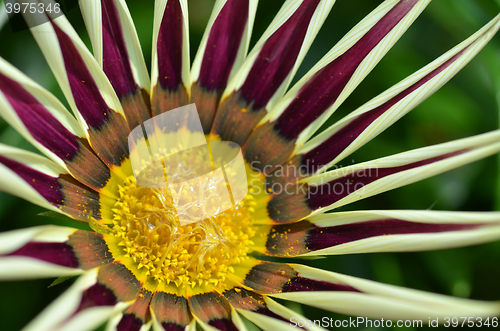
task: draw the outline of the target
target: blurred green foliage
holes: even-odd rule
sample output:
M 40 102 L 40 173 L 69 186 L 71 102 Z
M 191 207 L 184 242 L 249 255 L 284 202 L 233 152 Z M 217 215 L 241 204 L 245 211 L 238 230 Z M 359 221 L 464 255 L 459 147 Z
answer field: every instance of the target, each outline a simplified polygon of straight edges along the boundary
M 342 162 L 342 166 L 496 129 L 500 124 L 500 40 L 498 35 L 469 65 L 437 93 L 367 145 Z M 444 294 L 484 300 L 500 299 L 500 264 L 500 242 L 472 247 L 420 253 L 371 254 L 329 257 L 321 260 L 307 261 L 312 266 L 397 285 Z M 434 0 L 402 38 L 328 122 L 332 123 L 431 61 L 472 34 L 500 11 L 500 1 L 486 0 Z M 500 209 L 500 169 L 498 156 L 486 159 L 444 174 L 342 208 L 342 210 L 369 209 L 406 209 L 469 210 L 487 211 Z M 67 288 L 71 282 L 48 288 L 54 279 L 0 283 L 0 330 L 17 331 Z M 62 93 L 36 44 L 28 31 L 13 33 L 8 24 L 0 32 L 0 55 L 63 100 Z M 298 79 L 360 20 L 382 1 L 368 0 L 338 0 L 297 74 Z M 0 231 L 51 223 L 75 226 L 66 221 L 37 215 L 44 210 L 15 197 L 0 192 Z M 143 1 L 127 1 L 138 31 L 146 61 L 150 66 L 153 22 L 153 0 Z M 193 59 L 211 10 L 214 0 L 189 0 L 191 39 L 191 55 Z M 252 44 L 258 39 L 282 4 L 283 0 L 260 0 Z M 0 118 L 0 142 L 34 151 L 32 147 Z M 291 309 L 297 309 L 311 319 L 320 319 L 324 316 L 342 320 L 344 316 L 290 303 Z M 90 44 L 79 9 L 75 8 L 69 14 L 69 18 L 87 45 Z

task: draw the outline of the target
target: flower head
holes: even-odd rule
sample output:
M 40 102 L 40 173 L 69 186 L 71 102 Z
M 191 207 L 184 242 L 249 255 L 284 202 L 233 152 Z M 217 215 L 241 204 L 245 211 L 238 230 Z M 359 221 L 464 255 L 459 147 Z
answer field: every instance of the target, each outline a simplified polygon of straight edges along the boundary
M 111 329 L 124 330 L 194 330 L 197 324 L 206 330 L 246 330 L 242 316 L 262 329 L 289 328 L 291 319 L 307 320 L 273 299 L 285 299 L 341 313 L 388 319 L 463 316 L 494 316 L 500 314 L 500 304 L 452 298 L 382 284 L 298 264 L 281 262 L 281 258 L 309 258 L 323 255 L 439 249 L 492 241 L 500 238 L 500 213 L 488 213 L 400 210 L 332 212 L 336 208 L 429 177 L 499 152 L 500 130 L 332 170 L 333 166 L 382 132 L 445 84 L 480 51 L 500 28 L 500 14 L 465 41 L 321 132 L 320 128 L 368 74 L 425 8 L 431 0 L 386 0 L 341 39 L 301 80 L 289 87 L 312 42 L 336 1 L 332 0 L 287 0 L 255 46 L 248 52 L 257 0 L 218 0 L 191 67 L 186 0 L 159 0 L 155 1 L 152 70 L 149 76 L 129 10 L 123 0 L 79 1 L 92 44 L 92 55 L 63 15 L 31 29 L 74 115 L 55 97 L 0 57 L 0 115 L 45 156 L 0 144 L 0 188 L 74 220 L 86 222 L 93 231 L 49 225 L 0 234 L 0 279 L 79 276 L 71 288 L 28 325 L 25 330 L 58 330 L 93 329 L 106 321 Z M 180 135 L 189 141 L 201 137 L 211 142 L 232 141 L 241 146 L 249 193 L 232 208 L 197 222 L 182 222 L 174 201 L 182 200 L 194 208 L 209 208 L 208 204 L 192 204 L 200 187 L 186 185 L 182 194 L 168 189 L 141 186 L 134 175 L 128 141 L 129 133 L 153 117 L 194 102 L 198 108 L 203 134 L 194 131 L 190 123 L 163 123 L 162 130 L 142 141 L 146 149 L 154 146 L 154 142 Z M 162 164 L 166 173 L 195 174 L 206 156 L 192 148 L 170 163 Z

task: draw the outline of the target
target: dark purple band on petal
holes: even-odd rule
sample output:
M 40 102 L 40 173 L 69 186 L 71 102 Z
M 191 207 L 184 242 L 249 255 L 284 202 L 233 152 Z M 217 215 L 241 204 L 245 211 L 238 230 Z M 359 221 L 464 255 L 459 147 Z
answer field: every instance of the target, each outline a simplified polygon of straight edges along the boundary
M 286 322 L 290 321 L 286 319 L 269 310 L 263 296 L 257 293 L 248 290 L 242 287 L 236 287 L 232 289 L 224 292 L 224 297 L 226 297 L 232 306 L 236 308 L 254 312 L 263 315 L 279 320 Z
M 307 247 L 312 251 L 330 247 L 354 241 L 372 237 L 399 234 L 439 233 L 441 232 L 470 230 L 486 225 L 484 224 L 448 224 L 420 223 L 407 221 L 396 219 L 386 219 L 384 220 L 378 220 L 348 224 L 330 227 L 315 227 L 307 232 Z
M 287 283 L 283 287 L 283 292 L 293 292 L 316 291 L 343 291 L 358 292 L 360 291 L 348 285 L 336 284 L 324 281 L 313 280 L 311 279 L 298 276 Z
M 382 178 L 404 171 L 420 167 L 452 157 L 463 153 L 467 151 L 466 149 L 454 152 L 400 166 L 387 168 L 376 168 L 360 170 L 348 175 L 318 186 L 310 186 L 308 194 L 309 197 L 308 202 L 309 207 L 313 210 L 328 206 L 355 192 L 356 191 L 362 189 L 367 185 L 372 183 Z
M 83 292 L 82 299 L 78 308 L 74 314 L 86 309 L 98 306 L 111 306 L 115 305 L 118 301 L 114 293 L 110 289 L 105 286 L 101 284 L 97 283 L 89 288 Z
M 0 73 L 0 89 L 7 99 L 10 104 L 34 139 L 59 157 L 64 160 L 70 160 L 78 153 L 78 146 L 77 137 L 68 130 L 37 100 L 17 82 Z
M 159 82 L 164 89 L 175 90 L 182 82 L 183 52 L 183 32 L 184 28 L 183 15 L 179 0 L 169 0 L 166 5 L 162 21 L 160 25 L 157 43 L 157 53 Z
M 7 255 L 12 256 L 23 256 L 35 258 L 40 260 L 59 265 L 72 268 L 78 268 L 79 266 L 78 260 L 71 246 L 65 243 L 32 242 L 30 242 L 14 252 Z
M 214 327 L 219 330 L 235 331 L 239 331 L 239 330 L 232 321 L 228 320 L 224 320 L 220 319 L 222 320 L 213 320 L 208 323 L 210 325 Z
M 152 292 L 142 289 L 137 300 L 125 311 L 122 318 L 117 326 L 117 331 L 139 331 L 148 318 L 150 317 L 149 312 L 149 306 L 152 296 Z
M 77 49 L 70 38 L 52 21 L 51 22 L 59 41 L 67 74 L 71 90 L 77 107 L 88 125 L 98 130 L 103 123 L 107 121 L 111 110 L 105 102 L 91 74 Z
M 102 36 L 103 46 L 103 70 L 108 78 L 119 98 L 125 95 L 134 93 L 138 88 L 133 76 L 125 43 L 123 36 L 122 29 L 117 9 L 113 0 L 101 0 L 102 18 L 102 26 L 103 32 Z
M 59 208 L 64 212 L 79 220 L 88 221 L 89 216 L 100 219 L 100 212 L 101 206 L 99 193 L 87 187 L 68 175 L 61 175 L 57 178 L 46 175 L 25 165 L 2 156 L 0 156 L 0 162 L 19 176 L 51 204 Z
M 77 108 L 86 122 L 89 126 L 89 139 L 93 149 L 102 161 L 109 167 L 120 166 L 124 160 L 128 157 L 128 149 L 127 138 L 129 131 L 128 125 L 124 117 L 120 114 L 109 108 L 102 96 L 91 74 L 77 49 L 70 38 L 52 21 L 51 21 L 59 41 L 70 86 Z
M 415 83 L 383 104 L 371 110 L 360 115 L 315 148 L 302 156 L 302 163 L 306 165 L 313 165 L 316 169 L 327 164 L 336 157 L 346 148 L 371 124 L 393 106 L 411 93 L 419 88 L 443 71 L 459 58 L 465 50 L 463 50 Z M 310 174 L 315 169 L 308 169 Z
M 61 205 L 64 199 L 64 195 L 61 191 L 61 186 L 57 178 L 46 175 L 23 164 L 2 156 L 0 156 L 0 162 L 23 179 L 28 184 L 39 193 L 50 203 L 54 205 Z
M 387 176 L 433 163 L 467 152 L 467 149 L 461 150 L 400 166 L 384 168 L 367 168 L 350 173 L 321 185 L 308 185 L 305 183 L 287 183 L 282 190 L 273 195 L 267 206 L 268 214 L 271 219 L 278 223 L 288 223 L 303 219 L 319 208 L 326 207 L 357 191 L 362 189 L 367 185 Z
M 136 299 L 139 294 L 141 288 L 141 284 L 133 274 L 122 264 L 118 262 L 113 262 L 108 264 L 104 265 L 99 268 L 97 279 L 97 283 L 84 291 L 79 307 L 76 311 L 75 314 L 85 309 L 97 306 L 112 306 L 121 301 L 128 301 Z
M 205 293 L 193 296 L 189 298 L 189 305 L 193 314 L 206 323 L 220 330 L 232 330 L 237 331 L 238 329 L 231 320 L 231 305 L 226 299 L 217 293 L 211 292 L 209 293 Z
M 212 27 L 209 35 L 200 71 L 199 82 L 200 86 L 208 90 L 220 90 L 224 88 L 226 84 L 232 69 L 241 44 L 243 33 L 248 20 L 249 4 L 248 0 L 228 0 L 219 14 Z
M 129 301 L 137 298 L 142 287 L 141 283 L 131 271 L 123 264 L 117 261 L 105 265 L 99 268 L 98 279 L 99 283 L 104 285 L 113 291 L 116 297 L 121 301 Z
M 165 331 L 184 331 L 185 329 L 185 327 L 183 327 L 177 324 L 171 323 L 163 323 L 161 324 Z
M 144 324 L 142 320 L 138 318 L 133 315 L 124 315 L 117 326 L 117 331 L 139 331 L 143 324 Z
M 253 102 L 253 109 L 257 110 L 265 106 L 281 85 L 292 69 L 296 61 L 306 34 L 311 19 L 320 1 L 321 0 L 304 0 L 297 10 L 264 44 L 247 77 L 245 82 L 240 89 L 242 97 L 249 103 Z
M 315 280 L 299 276 L 295 270 L 287 264 L 271 262 L 264 262 L 252 268 L 245 278 L 245 284 L 259 293 L 267 294 L 288 292 L 307 291 L 359 291 L 351 286 Z
M 272 256 L 287 257 L 294 257 L 298 255 L 355 241 L 372 237 L 402 234 L 437 233 L 451 231 L 460 231 L 474 229 L 487 224 L 452 224 L 420 223 L 396 219 L 380 219 L 374 220 L 342 225 L 323 227 L 318 226 L 307 220 L 286 224 L 274 225 L 271 230 L 266 243 L 267 253 Z
M 413 7 L 419 0 L 401 0 L 383 17 L 354 45 L 342 55 L 319 71 L 302 87 L 297 96 L 286 109 L 275 123 L 275 127 L 279 131 L 281 135 L 291 140 L 297 138 L 301 132 L 315 120 L 333 104 L 349 81 L 360 64 L 369 53 L 404 17 Z
M 102 189 L 106 184 L 110 176 L 109 168 L 99 160 L 92 150 L 87 141 L 74 135 L 25 89 L 17 82 L 5 76 L 0 73 L 0 89 L 4 94 L 14 110 L 34 139 L 64 161 L 72 176 L 86 185 L 96 190 Z

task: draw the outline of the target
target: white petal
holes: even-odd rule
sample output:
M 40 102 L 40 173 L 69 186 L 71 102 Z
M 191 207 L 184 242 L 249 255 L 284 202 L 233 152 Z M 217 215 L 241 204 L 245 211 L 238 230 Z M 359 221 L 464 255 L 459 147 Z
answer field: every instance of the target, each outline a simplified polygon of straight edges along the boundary
M 487 44 L 500 28 L 500 15 L 497 16 L 473 35 L 423 68 L 411 75 L 351 113 L 303 145 L 298 144 L 295 154 L 304 154 L 315 148 L 361 115 L 379 107 L 422 79 L 462 51 L 464 51 L 451 65 L 394 105 L 381 116 L 374 121 L 343 151 L 330 162 L 324 166 L 323 170 L 327 169 L 355 151 L 375 137 L 425 100 L 439 89 L 454 76 L 477 55 L 482 48 Z
M 130 304 L 128 303 L 121 302 L 113 306 L 106 306 L 94 307 L 86 309 L 70 319 L 70 320 L 63 325 L 56 330 L 58 331 L 82 331 L 93 330 L 101 325 L 117 312 L 125 310 Z
M 433 162 L 407 170 L 399 171 L 395 173 L 381 178 L 367 185 L 362 187 L 345 197 L 326 207 L 316 210 L 315 214 L 333 209 L 389 190 L 413 183 L 418 181 L 461 166 L 497 153 L 500 151 L 500 130 L 496 130 L 488 133 L 410 151 L 347 167 L 327 172 L 301 180 L 314 185 L 319 185 L 347 175 L 353 174 L 363 169 L 371 169 L 372 172 L 378 174 L 378 169 L 385 168 L 397 167 L 459 151 L 468 150 L 455 156 L 448 157 L 442 160 Z
M 51 204 L 37 191 L 16 173 L 4 165 L 0 163 L 0 190 L 19 197 L 47 209 L 60 213 L 63 212 Z M 16 148 L 1 144 L 0 145 L 0 155 L 20 163 L 49 176 L 56 177 L 67 172 L 62 168 L 55 163 L 46 158 L 39 155 Z
M 127 5 L 124 0 L 113 0 L 118 12 L 122 32 L 133 76 L 136 82 L 140 87 L 145 89 L 150 93 L 150 81 L 148 71 L 146 66 L 136 30 Z M 90 0 L 88 1 L 80 1 L 79 3 L 82 13 L 92 44 L 96 60 L 101 67 L 103 66 L 102 25 L 102 16 L 101 0 Z
M 52 303 L 23 329 L 23 331 L 52 331 L 56 330 L 58 326 L 75 312 L 80 303 L 83 291 L 84 291 L 93 285 L 97 282 L 97 269 L 92 270 L 87 272 L 79 278 L 71 287 Z
M 247 57 L 238 71 L 229 82 L 222 96 L 221 100 L 233 92 L 239 89 L 244 83 L 254 63 L 267 40 L 289 19 L 302 4 L 303 0 L 287 0 L 283 5 L 273 20 Z M 288 87 L 306 54 L 334 4 L 336 0 L 321 0 L 312 17 L 299 53 L 292 69 L 284 81 L 264 108 L 269 109 L 273 108 L 276 103 L 282 96 Z
M 57 36 L 51 23 L 49 22 L 35 26 L 30 29 L 39 46 L 54 74 L 70 106 L 80 123 L 87 133 L 88 126 L 76 105 L 69 82 L 61 49 Z M 92 55 L 68 21 L 65 16 L 60 16 L 52 20 L 70 39 L 82 58 L 84 63 L 95 82 L 100 94 L 110 109 L 124 116 L 121 104 L 112 86 L 102 70 Z M 49 2 L 53 0 L 43 0 Z
M 297 326 L 294 325 L 294 321 L 305 321 L 307 318 L 287 308 L 268 297 L 263 297 L 269 310 L 291 322 L 282 321 L 269 316 L 250 311 L 243 309 L 238 309 L 238 312 L 260 328 L 264 330 L 272 330 L 270 331 L 279 330 L 297 330 Z M 323 331 L 323 328 L 315 326 L 305 327 L 306 330 L 313 331 Z
M 33 258 L 21 256 L 5 256 L 0 258 L 0 280 L 4 281 L 7 280 L 23 280 L 62 277 L 81 275 L 84 271 L 81 269 L 72 268 L 61 266 Z
M 458 212 L 415 210 L 375 210 L 373 211 L 360 211 L 333 213 L 316 215 L 307 219 L 317 226 L 322 227 L 337 226 L 375 220 L 396 219 L 413 222 L 433 224 L 484 224 L 486 225 L 473 229 L 460 230 L 432 233 L 394 234 L 370 237 L 319 250 L 301 255 L 302 256 L 329 255 L 351 254 L 381 252 L 402 252 L 444 249 L 471 245 L 489 242 L 500 239 L 500 212 Z
M 191 81 L 196 82 L 199 76 L 203 58 L 211 29 L 221 10 L 227 2 L 227 0 L 217 0 L 215 4 L 210 18 L 205 31 L 191 69 Z M 257 8 L 258 0 L 249 0 L 249 12 L 247 24 L 242 39 L 239 51 L 232 69 L 229 79 L 229 81 L 241 65 L 247 53 L 251 36 Z
M 61 243 L 67 241 L 70 235 L 79 230 L 73 228 L 53 225 L 47 225 L 43 226 L 31 227 L 30 228 L 14 230 L 6 232 L 0 233 L 0 255 L 6 255 L 18 249 L 32 241 L 39 242 L 52 242 Z
M 39 102 L 67 129 L 73 134 L 78 137 L 84 137 L 85 133 L 77 121 L 54 95 L 25 75 L 2 58 L 0 58 L 0 73 L 4 75 L 18 83 Z M 9 125 L 16 129 L 21 135 L 38 149 L 59 165 L 65 168 L 64 162 L 51 151 L 34 139 L 25 126 L 2 92 L 0 90 L 0 116 L 6 120 Z
M 428 4 L 431 0 L 422 0 L 415 4 L 414 6 L 405 16 L 370 52 L 363 60 L 351 78 L 334 103 L 300 134 L 297 140 L 297 144 L 306 142 L 313 134 L 347 98 L 374 67 L 385 55 L 399 39 L 414 21 Z M 311 70 L 294 85 L 271 111 L 259 122 L 262 124 L 268 121 L 274 121 L 281 115 L 295 98 L 303 86 L 320 70 L 343 54 L 357 42 L 386 14 L 400 1 L 398 0 L 386 0 L 361 21 L 338 42 Z
M 185 86 L 189 88 L 191 84 L 190 79 L 190 66 L 189 33 L 189 21 L 187 0 L 179 0 L 183 16 L 183 29 L 182 72 L 182 80 Z M 154 87 L 158 82 L 158 71 L 157 44 L 159 31 L 163 18 L 164 13 L 168 0 L 155 0 L 153 35 L 152 67 L 151 74 L 151 86 Z
M 274 297 L 295 301 L 316 307 L 345 314 L 374 318 L 403 319 L 422 319 L 426 321 L 430 318 L 440 317 L 442 322 L 444 317 L 464 316 L 483 317 L 500 315 L 500 302 L 485 302 L 456 298 L 388 285 L 313 268 L 300 265 L 290 265 L 303 277 L 348 285 L 365 293 L 351 292 L 291 292 L 272 295 Z

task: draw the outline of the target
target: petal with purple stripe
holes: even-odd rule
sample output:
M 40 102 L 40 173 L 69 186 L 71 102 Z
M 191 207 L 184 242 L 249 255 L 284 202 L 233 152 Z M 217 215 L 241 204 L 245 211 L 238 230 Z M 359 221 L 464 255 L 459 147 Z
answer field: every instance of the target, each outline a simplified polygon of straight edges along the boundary
M 350 254 L 376 252 L 414 251 L 449 248 L 469 245 L 491 241 L 500 238 L 500 213 L 444 212 L 436 211 L 396 210 L 394 211 L 359 211 L 317 215 L 302 221 L 289 224 L 276 225 L 271 227 L 265 247 L 258 249 L 264 253 L 274 256 L 287 257 L 334 254 Z
M 11 231 L 0 234 L 0 278 L 3 280 L 40 278 L 50 277 L 71 276 L 83 273 L 81 266 L 73 248 L 67 244 L 70 237 L 75 234 L 78 230 L 72 228 L 49 225 Z
M 304 143 L 321 125 L 349 95 L 401 36 L 426 6 L 430 0 L 387 0 L 377 8 L 347 34 L 316 66 L 297 83 L 260 123 L 252 133 L 244 147 L 246 160 L 258 160 L 262 166 L 282 164 L 290 157 L 297 144 Z
M 240 314 L 248 319 L 263 330 L 277 329 L 282 330 L 297 330 L 296 326 L 290 325 L 290 320 L 306 320 L 306 318 L 284 307 L 268 297 L 241 287 L 237 286 L 224 292 L 224 296 L 229 302 Z M 310 330 L 318 330 L 317 328 L 299 327 L 299 329 Z
M 194 62 L 191 77 L 193 84 L 191 88 L 191 102 L 197 104 L 205 134 L 210 132 L 214 116 L 222 94 L 231 75 L 235 73 L 240 66 L 247 52 L 257 5 L 257 0 L 220 0 L 215 4 L 213 12 Z
M 236 331 L 240 329 L 238 326 L 242 324 L 241 320 L 229 302 L 223 296 L 213 290 L 212 292 L 208 292 L 191 295 L 188 299 L 189 305 L 191 312 L 200 324 L 209 326 L 219 330 Z
M 154 321 L 166 330 L 179 331 L 185 330 L 186 327 L 192 322 L 193 318 L 190 312 L 187 299 L 182 295 L 178 293 L 175 287 L 170 288 L 164 285 L 160 285 L 153 297 L 151 303 L 151 309 Z
M 149 307 L 152 297 L 153 293 L 147 289 L 143 288 L 139 294 L 139 296 L 135 302 L 129 307 L 125 310 L 121 319 L 117 325 L 116 328 L 117 331 L 140 331 L 142 326 L 146 323 L 149 318 Z
M 50 161 L 37 155 L 10 147 L 0 145 L 0 172 L 2 176 L 0 183 L 0 189 L 7 192 L 21 197 L 41 206 L 67 215 L 78 220 L 88 221 L 89 217 L 100 219 L 111 215 L 111 208 L 116 200 L 102 195 L 78 182 Z
M 282 95 L 287 88 L 304 57 L 335 1 L 331 0 L 305 0 L 300 3 L 296 1 L 287 1 L 280 10 L 271 24 L 228 85 L 223 95 L 215 117 L 212 129 L 212 133 L 219 136 L 224 140 L 234 141 L 241 145 L 246 139 L 255 126 Z
M 298 167 L 312 165 L 317 169 L 322 168 L 326 169 L 339 161 L 344 157 L 350 154 L 375 137 L 401 117 L 413 109 L 436 91 L 464 67 L 488 42 L 493 37 L 500 27 L 500 14 L 472 36 L 428 65 L 342 119 L 319 135 L 302 146 L 298 146 L 292 163 Z M 306 174 L 314 173 L 314 169 L 307 169 Z
M 422 319 L 426 321 L 430 318 L 458 317 L 462 314 L 467 314 L 478 317 L 497 316 L 500 312 L 500 304 L 496 302 L 488 302 L 471 300 L 430 293 L 384 284 L 300 265 L 294 264 L 287 265 L 294 270 L 299 277 L 313 280 L 318 282 L 341 283 L 348 287 L 355 289 L 357 291 L 331 291 L 327 289 L 313 292 L 283 292 L 270 295 L 282 299 L 289 300 L 343 314 L 372 318 L 397 319 Z
M 23 330 L 32 331 L 66 331 L 81 329 L 82 324 L 89 329 L 93 329 L 98 327 L 108 320 L 108 319 L 124 310 L 130 303 L 119 303 L 115 305 L 93 305 L 91 309 L 79 310 L 79 303 L 95 285 L 98 281 L 98 269 L 93 269 L 88 271 L 83 275 L 65 292 L 60 296 L 26 326 Z
M 68 236 L 52 235 L 54 238 L 49 241 L 44 238 L 51 237 L 51 235 L 45 228 L 41 227 L 39 231 L 27 242 L 21 242 L 22 246 L 8 253 L 7 256 L 19 256 L 28 257 L 54 264 L 72 268 L 90 269 L 112 262 L 113 259 L 103 239 L 101 234 L 87 231 L 74 229 Z M 8 244 L 12 245 L 12 241 Z M 20 243 L 16 242 L 17 246 Z
M 311 214 L 329 210 L 396 188 L 430 177 L 494 154 L 500 152 L 500 130 L 487 133 L 446 143 L 418 149 L 363 163 L 323 173 L 306 178 L 296 184 L 290 183 L 283 187 L 279 185 L 268 185 L 269 190 L 274 193 L 268 205 L 269 217 L 279 223 L 287 223 L 303 219 Z
M 102 70 L 64 16 L 60 16 L 50 22 L 30 28 L 34 37 L 42 51 L 71 107 L 87 133 L 90 144 L 101 160 L 113 170 L 120 166 L 128 156 L 127 138 L 129 129 L 121 104 L 109 81 Z
M 0 104 L 2 104 L 0 115 L 29 141 L 57 163 L 66 169 L 74 178 L 95 190 L 112 197 L 116 194 L 105 186 L 111 179 L 112 175 L 109 169 L 95 154 L 84 137 L 85 135 L 76 121 L 55 97 L 0 58 Z
M 151 117 L 149 107 L 149 96 L 150 82 L 149 77 L 136 31 L 126 4 L 123 0 L 101 0 L 89 2 L 79 2 L 91 40 L 94 51 L 94 56 L 108 78 L 122 104 L 124 113 L 131 129 Z
M 119 302 L 127 302 L 135 300 L 138 296 L 142 287 L 142 284 L 129 269 L 119 262 L 116 261 L 102 266 L 98 270 L 97 280 L 93 285 L 84 291 L 78 306 L 76 313 L 80 312 L 92 307 L 107 306 L 113 306 Z
M 251 262 L 255 265 L 246 273 L 245 278 L 240 282 L 247 287 L 260 294 L 270 295 L 279 293 L 294 292 L 331 291 L 329 292 L 358 292 L 359 290 L 342 282 L 336 281 L 330 281 L 318 280 L 308 277 L 304 277 L 297 272 L 293 267 L 285 263 L 269 262 L 261 261 L 257 263 Z
M 188 27 L 187 4 L 186 0 L 163 0 L 155 2 L 155 11 L 153 39 L 152 80 L 152 99 L 151 103 L 153 117 L 167 111 L 189 104 L 189 95 L 188 88 L 190 84 L 189 69 L 190 65 L 189 52 L 189 40 Z

